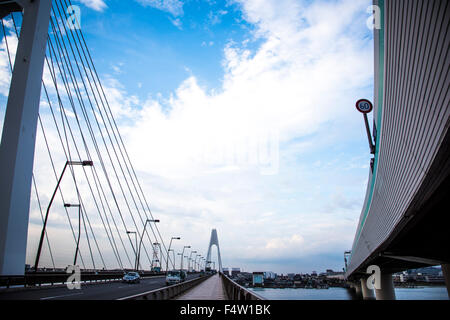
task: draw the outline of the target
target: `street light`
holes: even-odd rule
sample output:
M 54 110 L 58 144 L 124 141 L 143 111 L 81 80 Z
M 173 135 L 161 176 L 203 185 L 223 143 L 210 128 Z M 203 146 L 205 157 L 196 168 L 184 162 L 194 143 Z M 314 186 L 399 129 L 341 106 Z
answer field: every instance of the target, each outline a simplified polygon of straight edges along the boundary
M 191 269 L 191 264 L 192 258 L 191 258 L 193 253 L 197 253 L 197 251 L 191 251 L 189 258 L 188 271 L 192 270 Z
M 79 204 L 64 204 L 65 209 L 66 208 L 71 207 L 78 207 L 78 216 L 79 220 L 78 227 L 79 225 L 78 232 L 78 236 L 76 248 L 73 265 L 75 266 L 76 264 L 79 247 L 80 238 L 81 232 L 81 205 Z M 84 217 L 83 220 L 84 222 Z
M 159 252 L 161 252 L 161 248 L 160 243 L 157 242 L 153 243 L 153 251 L 152 266 L 152 270 L 157 267 L 159 261 L 160 272 L 161 270 L 161 264 L 160 257 L 158 257 L 158 249 L 159 247 Z
M 35 262 L 35 272 L 37 272 L 38 266 L 39 261 L 42 248 L 45 231 L 49 213 L 50 209 L 55 197 L 57 191 L 61 182 L 63 176 L 68 165 L 72 165 L 70 166 L 76 165 L 89 166 L 93 166 L 93 161 L 88 160 L 86 161 L 66 161 L 65 165 L 61 174 L 58 180 L 56 187 L 54 191 L 47 209 L 41 234 L 36 257 Z
M 194 269 L 195 271 L 195 267 L 197 262 L 196 263 L 197 257 L 200 257 L 201 255 L 202 254 L 197 254 L 194 260 Z
M 170 247 L 171 249 L 172 240 L 179 240 L 182 238 L 178 237 L 172 237 L 170 241 L 169 247 L 166 259 L 166 274 L 168 271 L 168 262 Z M 174 267 L 175 269 L 175 264 Z
M 187 254 L 186 256 L 183 256 L 183 261 L 184 259 L 184 258 L 188 258 Z M 187 271 L 188 271 L 188 270 L 187 269 Z
M 183 263 L 184 257 L 183 259 L 184 254 L 184 250 L 187 248 L 191 248 L 191 246 L 184 246 L 182 252 L 181 256 L 182 255 L 181 265 L 180 267 L 182 271 L 183 269 Z
M 169 249 L 167 253 L 168 257 L 171 251 L 172 251 L 174 256 L 174 249 Z M 168 270 L 168 266 L 166 266 L 167 268 Z M 173 266 L 174 268 L 176 267 L 174 266 Z M 175 261 L 174 262 L 175 264 Z
M 351 251 L 345 251 L 344 254 L 345 270 L 346 273 L 347 269 L 347 262 L 348 262 L 347 258 L 350 254 L 351 256 Z
M 182 270 L 181 267 L 183 259 L 183 257 L 182 253 L 177 253 L 178 256 L 181 256 L 180 269 L 181 270 Z
M 149 219 L 147 219 L 144 225 L 144 226 L 140 240 L 138 252 L 136 264 L 136 270 L 139 270 L 140 252 L 141 247 L 144 233 L 145 231 L 146 226 L 148 222 L 152 222 L 156 223 L 160 221 L 159 220 Z
M 137 232 L 135 231 L 126 231 L 127 234 L 134 234 L 135 236 L 136 246 L 134 250 L 135 250 L 135 265 L 136 267 L 137 257 Z M 136 268 L 135 269 L 136 271 Z

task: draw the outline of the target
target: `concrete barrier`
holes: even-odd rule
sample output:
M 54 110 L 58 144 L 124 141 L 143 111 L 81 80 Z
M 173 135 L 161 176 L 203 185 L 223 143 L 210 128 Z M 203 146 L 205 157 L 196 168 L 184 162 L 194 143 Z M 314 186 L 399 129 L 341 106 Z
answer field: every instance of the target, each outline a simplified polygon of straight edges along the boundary
M 233 300 L 266 300 L 266 299 L 249 290 L 244 287 L 241 286 L 232 280 L 222 273 L 220 273 L 220 276 L 223 282 L 226 293 L 227 293 L 228 299 Z

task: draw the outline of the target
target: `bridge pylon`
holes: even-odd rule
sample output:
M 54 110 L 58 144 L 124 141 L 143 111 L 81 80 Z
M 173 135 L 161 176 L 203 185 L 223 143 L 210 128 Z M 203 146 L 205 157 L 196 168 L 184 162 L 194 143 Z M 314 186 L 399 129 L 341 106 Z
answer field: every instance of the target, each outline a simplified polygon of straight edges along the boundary
M 26 250 L 29 218 L 30 197 L 37 125 L 38 117 L 42 78 L 52 0 L 41 0 L 29 1 L 18 0 L 0 2 L 2 17 L 10 12 L 19 10 L 21 6 L 24 12 L 23 19 L 11 81 L 0 146 L 0 275 L 23 275 L 25 271 Z
M 212 229 L 211 233 L 210 244 L 209 242 L 207 257 L 205 267 L 210 266 L 211 262 L 211 249 L 213 245 L 216 245 L 218 254 L 219 270 L 221 273 L 222 271 L 222 265 L 220 251 L 217 233 L 216 229 Z

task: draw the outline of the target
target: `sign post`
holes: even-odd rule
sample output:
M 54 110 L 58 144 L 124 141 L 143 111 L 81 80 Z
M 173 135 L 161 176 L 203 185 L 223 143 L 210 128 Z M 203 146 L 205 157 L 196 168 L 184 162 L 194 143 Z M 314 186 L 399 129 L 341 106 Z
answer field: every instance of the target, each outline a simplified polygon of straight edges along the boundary
M 373 106 L 371 102 L 369 100 L 365 99 L 361 99 L 356 102 L 356 109 L 363 114 L 364 122 L 365 122 L 366 130 L 368 137 L 369 145 L 371 154 L 375 154 L 375 147 L 373 142 L 372 141 L 367 115 L 369 113 L 373 110 Z

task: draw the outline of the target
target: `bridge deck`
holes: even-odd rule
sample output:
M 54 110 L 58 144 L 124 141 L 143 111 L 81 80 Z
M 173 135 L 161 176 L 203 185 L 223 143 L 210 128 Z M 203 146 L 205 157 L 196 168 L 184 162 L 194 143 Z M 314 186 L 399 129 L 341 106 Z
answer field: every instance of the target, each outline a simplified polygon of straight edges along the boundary
M 176 300 L 227 300 L 227 296 L 224 288 L 222 280 L 218 274 L 211 277 L 183 294 L 176 298 Z

